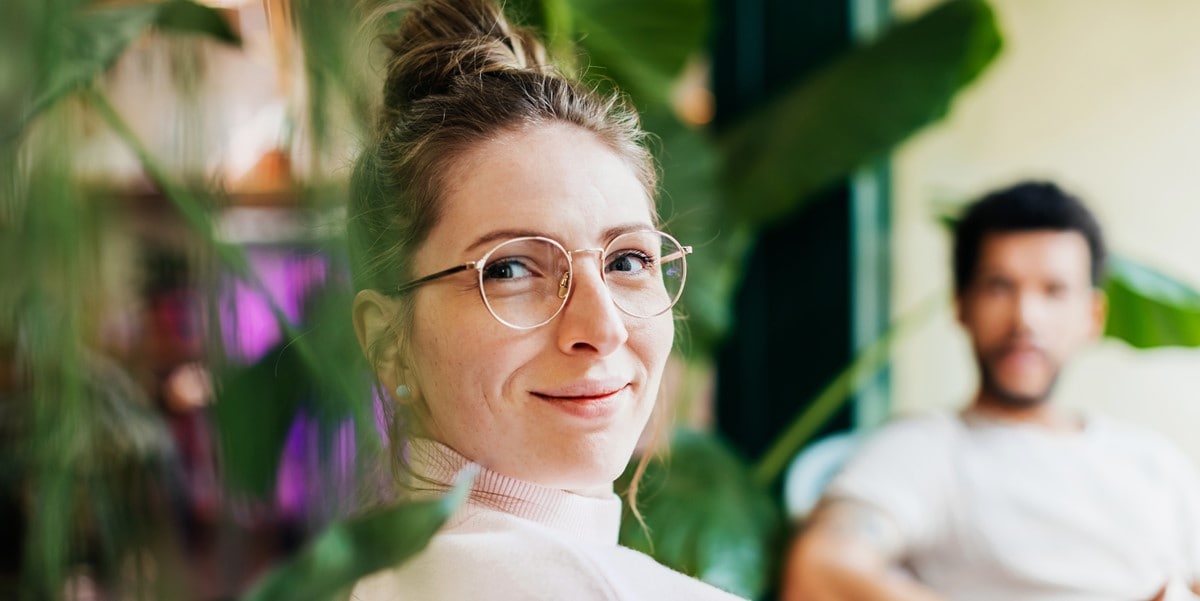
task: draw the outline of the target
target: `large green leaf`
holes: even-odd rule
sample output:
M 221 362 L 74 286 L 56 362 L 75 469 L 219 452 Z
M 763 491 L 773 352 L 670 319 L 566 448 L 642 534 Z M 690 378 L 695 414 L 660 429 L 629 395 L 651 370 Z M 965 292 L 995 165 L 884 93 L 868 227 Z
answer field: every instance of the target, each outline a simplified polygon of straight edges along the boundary
M 239 44 L 240 40 L 214 9 L 186 0 L 171 0 L 167 2 L 127 5 L 81 10 L 69 16 L 58 43 L 63 54 L 52 72 L 44 75 L 31 96 L 32 100 L 16 124 L 6 126 L 0 138 L 9 138 L 18 135 L 33 118 L 71 92 L 87 84 L 111 66 L 130 44 L 154 24 L 166 31 L 206 34 L 225 42 Z
M 779 537 L 783 526 L 781 510 L 768 493 L 754 484 L 746 463 L 712 435 L 680 429 L 673 437 L 669 455 L 665 462 L 655 461 L 649 465 L 640 487 L 638 506 L 645 520 L 645 529 L 627 509 L 621 527 L 621 544 L 649 554 L 665 565 L 747 598 L 755 598 L 767 591 L 779 555 Z M 620 481 L 627 486 L 633 470 L 632 465 Z
M 595 75 L 615 81 L 622 90 L 631 95 L 640 108 L 668 103 L 671 87 L 689 57 L 701 50 L 709 29 L 709 8 L 707 0 L 656 0 L 652 2 L 641 0 L 567 0 L 580 44 L 592 60 L 585 75 Z M 562 12 L 559 1 L 543 0 L 548 15 L 556 15 L 552 8 Z M 563 22 L 565 17 L 557 16 L 555 22 Z
M 226 370 L 218 374 L 221 384 L 213 410 L 219 448 L 223 466 L 223 481 L 233 492 L 267 498 L 273 490 L 286 438 L 296 416 L 299 401 L 312 393 L 310 381 L 295 350 L 281 344 L 265 353 L 261 360 L 246 368 Z
M 133 5 L 114 8 L 85 10 L 72 15 L 61 38 L 62 56 L 54 71 L 46 75 L 34 96 L 32 103 L 14 130 L 6 131 L 6 137 L 18 133 L 32 118 L 70 92 L 89 82 L 97 75 L 111 66 L 130 43 L 144 32 L 154 21 L 158 13 L 158 5 Z
M 326 286 L 308 294 L 305 309 L 307 324 L 281 328 L 287 335 L 250 366 L 227 369 L 220 374 L 221 385 L 213 412 L 216 421 L 225 483 L 232 492 L 266 497 L 274 490 L 280 462 L 289 433 L 303 408 L 303 415 L 316 419 L 313 424 L 322 444 L 332 438 L 341 426 L 351 419 L 360 426 L 355 444 L 360 460 L 369 459 L 377 437 L 365 365 L 352 331 L 346 324 L 352 298 L 348 291 L 335 286 Z
M 722 141 L 732 212 L 758 224 L 789 214 L 817 191 L 872 158 L 882 155 L 916 130 L 946 114 L 952 98 L 987 66 L 1000 50 L 1001 40 L 991 9 L 983 0 L 959 0 L 942 4 L 913 21 L 895 25 L 875 41 L 850 53 L 793 88 L 733 128 Z
M 708 356 L 732 325 L 732 298 L 741 277 L 741 267 L 751 239 L 751 231 L 725 214 L 716 179 L 719 156 L 713 143 L 703 132 L 684 125 L 666 109 L 644 112 L 644 126 L 655 133 L 660 143 L 655 146 L 656 156 L 663 174 L 658 210 L 665 223 L 665 228 L 684 244 L 693 246 L 694 252 L 688 258 L 688 277 L 679 313 L 685 318 L 679 325 L 682 350 L 691 357 Z
M 410 502 L 361 517 L 334 524 L 293 558 L 271 571 L 244 597 L 242 601 L 325 601 L 341 594 L 363 577 L 384 569 L 399 565 L 425 548 L 431 538 L 467 497 L 477 470 L 464 470 L 455 486 L 444 496 L 435 500 Z
M 1153 268 L 1123 257 L 1113 256 L 1110 260 L 1108 277 L 1105 289 L 1108 296 L 1109 308 L 1106 336 L 1122 340 L 1137 348 L 1148 348 L 1170 346 L 1200 347 L 1200 293 L 1190 286 Z
M 160 5 L 154 24 L 161 30 L 178 33 L 187 33 L 203 35 L 233 46 L 241 46 L 240 36 L 233 30 L 219 12 L 212 8 L 189 0 L 169 0 Z

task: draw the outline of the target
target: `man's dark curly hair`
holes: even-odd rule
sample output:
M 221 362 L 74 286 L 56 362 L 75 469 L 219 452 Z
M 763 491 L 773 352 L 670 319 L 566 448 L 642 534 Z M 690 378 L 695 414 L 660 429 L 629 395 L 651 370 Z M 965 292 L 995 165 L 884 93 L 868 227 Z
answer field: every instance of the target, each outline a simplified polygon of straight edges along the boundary
M 1088 245 L 1091 259 L 1091 281 L 1094 286 L 1100 286 L 1103 279 L 1107 253 L 1101 229 L 1094 216 L 1079 199 L 1066 192 L 1053 183 L 1040 181 L 1027 181 L 989 193 L 968 207 L 954 227 L 953 265 L 955 289 L 961 295 L 972 283 L 979 258 L 982 242 L 987 234 L 1044 230 L 1052 230 L 1081 233 Z

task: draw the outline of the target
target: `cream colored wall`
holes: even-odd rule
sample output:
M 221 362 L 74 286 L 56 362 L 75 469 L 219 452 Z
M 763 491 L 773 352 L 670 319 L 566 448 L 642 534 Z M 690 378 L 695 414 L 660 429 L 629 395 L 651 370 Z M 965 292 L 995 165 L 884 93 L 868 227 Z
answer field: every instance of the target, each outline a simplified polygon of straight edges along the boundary
M 1101 219 L 1114 251 L 1147 262 L 1200 288 L 1200 84 L 1200 2 L 1190 0 L 991 0 L 1006 39 L 1001 56 L 976 84 L 958 98 L 949 117 L 903 145 L 894 156 L 894 300 L 897 317 L 939 290 L 947 296 L 950 285 L 948 239 L 933 218 L 942 209 L 1023 177 L 1050 177 L 1087 200 Z M 1120 343 L 1105 340 L 1077 360 L 1063 377 L 1059 402 L 1066 406 L 1087 408 L 1159 430 L 1174 439 L 1200 464 L 1200 349 L 1135 351 Z M 893 411 L 904 412 L 963 404 L 976 384 L 966 342 L 948 309 L 895 351 Z M 917 13 L 932 3 L 927 0 L 892 0 L 899 16 Z

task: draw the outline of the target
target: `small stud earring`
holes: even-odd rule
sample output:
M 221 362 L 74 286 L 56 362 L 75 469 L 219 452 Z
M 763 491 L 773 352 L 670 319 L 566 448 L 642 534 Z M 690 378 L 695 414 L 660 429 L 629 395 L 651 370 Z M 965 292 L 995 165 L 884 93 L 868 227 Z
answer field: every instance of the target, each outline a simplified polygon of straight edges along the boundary
M 399 384 L 396 388 L 394 392 L 397 399 L 403 400 L 407 399 L 411 397 L 411 390 L 408 385 L 403 384 Z

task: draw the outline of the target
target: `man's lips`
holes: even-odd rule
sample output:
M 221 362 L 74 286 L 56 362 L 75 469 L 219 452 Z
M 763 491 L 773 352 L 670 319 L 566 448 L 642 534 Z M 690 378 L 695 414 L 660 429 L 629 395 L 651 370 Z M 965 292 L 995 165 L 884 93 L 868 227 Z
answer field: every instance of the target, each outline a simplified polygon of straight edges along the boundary
M 1043 349 L 1034 345 L 1015 345 L 1001 348 L 994 356 L 999 362 L 1006 363 L 1028 364 L 1031 363 L 1044 363 L 1047 359 L 1047 355 Z

